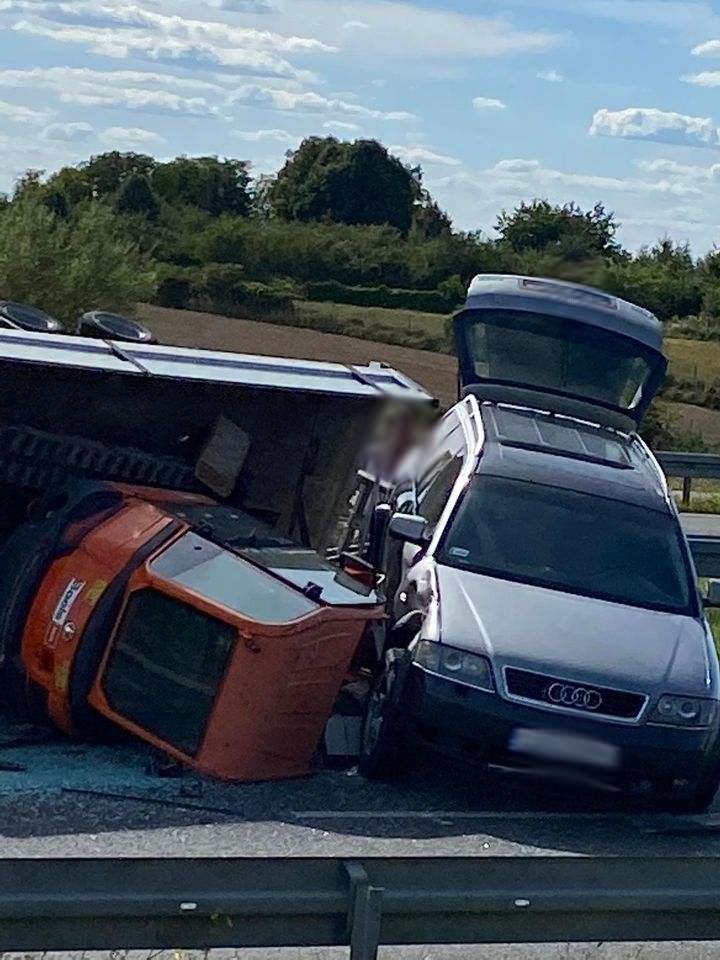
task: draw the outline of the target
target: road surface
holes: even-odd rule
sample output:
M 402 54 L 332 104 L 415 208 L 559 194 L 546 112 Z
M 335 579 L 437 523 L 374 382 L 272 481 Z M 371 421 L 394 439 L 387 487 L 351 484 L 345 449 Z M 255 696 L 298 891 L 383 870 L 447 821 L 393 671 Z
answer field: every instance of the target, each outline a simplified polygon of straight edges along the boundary
M 0 854 L 5 857 L 150 856 L 452 855 L 503 856 L 548 854 L 599 855 L 720 855 L 720 805 L 716 814 L 694 819 L 634 812 L 609 799 L 540 784 L 514 775 L 470 773 L 441 759 L 427 758 L 404 785 L 369 784 L 352 769 L 329 771 L 302 780 L 236 786 L 208 781 L 193 774 L 177 779 L 161 778 L 149 768 L 149 755 L 143 745 L 89 746 L 58 738 L 39 745 L 18 746 L 0 735 Z M 560 960 L 587 960 L 720 958 L 720 945 L 594 945 L 411 948 L 384 952 L 381 957 L 402 960 Z M 242 952 L 243 960 L 336 960 L 348 951 L 294 950 Z M 168 960 L 200 960 L 199 956 L 167 953 Z M 131 959 L 147 960 L 148 954 L 133 954 Z M 112 960 L 124 960 L 119 951 Z

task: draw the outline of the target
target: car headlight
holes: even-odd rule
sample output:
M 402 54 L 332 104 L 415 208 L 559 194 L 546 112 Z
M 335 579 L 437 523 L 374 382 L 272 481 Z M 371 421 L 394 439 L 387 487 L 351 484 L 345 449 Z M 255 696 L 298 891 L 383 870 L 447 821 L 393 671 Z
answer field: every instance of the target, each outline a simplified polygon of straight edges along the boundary
M 435 641 L 418 641 L 413 651 L 413 660 L 420 667 L 438 675 L 484 690 L 491 691 L 495 689 L 490 662 L 485 656 L 469 653 Z
M 709 725 L 716 716 L 717 702 L 713 700 L 673 695 L 662 695 L 649 717 L 648 722 L 655 724 L 661 724 L 674 726 L 701 727 Z

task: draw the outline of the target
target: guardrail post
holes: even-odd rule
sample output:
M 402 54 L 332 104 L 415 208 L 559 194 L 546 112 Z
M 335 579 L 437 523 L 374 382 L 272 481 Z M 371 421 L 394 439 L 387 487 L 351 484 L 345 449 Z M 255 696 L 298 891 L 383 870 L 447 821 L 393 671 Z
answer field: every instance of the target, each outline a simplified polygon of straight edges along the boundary
M 682 504 L 685 508 L 690 506 L 692 483 L 692 477 L 683 477 L 682 500 Z
M 345 862 L 343 866 L 350 882 L 348 904 L 348 922 L 347 933 L 350 943 L 350 960 L 376 960 L 380 941 L 380 933 L 382 917 L 382 902 L 385 888 L 372 886 L 364 866 L 357 862 Z

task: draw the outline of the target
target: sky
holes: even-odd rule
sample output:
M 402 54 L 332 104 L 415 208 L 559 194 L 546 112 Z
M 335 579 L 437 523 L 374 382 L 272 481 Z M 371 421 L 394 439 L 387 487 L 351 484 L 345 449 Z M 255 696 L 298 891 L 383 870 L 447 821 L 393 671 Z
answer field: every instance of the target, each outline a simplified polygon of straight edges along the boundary
M 182 154 L 230 156 L 250 160 L 254 174 L 275 172 L 305 135 L 333 135 L 342 139 L 377 138 L 405 162 L 422 165 L 426 185 L 459 229 L 493 233 L 498 212 L 535 197 L 590 206 L 600 201 L 617 216 L 620 240 L 632 250 L 668 235 L 702 255 L 720 240 L 720 0 L 380 0 L 0 0 L 3 56 L 0 66 L 0 189 L 8 190 L 26 168 L 51 171 L 110 149 L 133 150 L 167 158 Z

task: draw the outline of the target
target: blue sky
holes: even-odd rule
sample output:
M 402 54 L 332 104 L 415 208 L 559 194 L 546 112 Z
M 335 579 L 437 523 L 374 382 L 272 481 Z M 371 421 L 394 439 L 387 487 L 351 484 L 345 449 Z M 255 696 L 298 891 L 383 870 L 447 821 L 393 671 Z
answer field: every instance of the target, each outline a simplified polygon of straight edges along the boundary
M 330 133 L 344 138 L 377 137 L 405 160 L 423 165 L 427 186 L 461 229 L 481 229 L 491 235 L 497 212 L 534 197 L 591 205 L 600 200 L 618 215 L 622 241 L 634 249 L 667 233 L 702 254 L 720 239 L 720 4 L 695 0 L 417 0 L 205 0 L 0 0 L 4 58 L 0 70 L 0 146 L 4 158 L 0 188 L 7 189 L 25 168 L 52 170 L 106 149 L 137 150 L 163 157 L 209 153 L 249 159 L 255 172 L 273 172 L 304 135 Z

